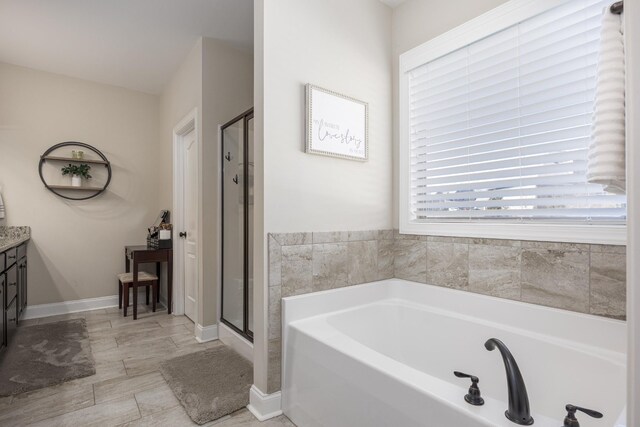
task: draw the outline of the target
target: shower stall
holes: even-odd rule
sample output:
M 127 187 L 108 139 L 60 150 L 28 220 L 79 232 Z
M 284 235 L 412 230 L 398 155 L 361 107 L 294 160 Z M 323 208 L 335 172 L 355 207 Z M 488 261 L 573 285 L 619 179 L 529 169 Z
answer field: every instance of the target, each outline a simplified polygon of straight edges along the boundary
M 254 127 L 253 109 L 252 108 L 221 127 L 222 171 L 221 220 L 222 225 L 221 312 L 221 321 L 252 342 L 253 336 L 252 290 L 253 284 L 253 270 L 252 266 L 253 248 L 253 211 L 254 137 Z

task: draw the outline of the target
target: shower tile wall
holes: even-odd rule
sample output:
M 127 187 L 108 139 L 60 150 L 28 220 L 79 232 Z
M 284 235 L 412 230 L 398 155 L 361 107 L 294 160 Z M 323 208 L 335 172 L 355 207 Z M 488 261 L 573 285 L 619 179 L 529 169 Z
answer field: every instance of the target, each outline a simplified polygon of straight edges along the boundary
M 268 393 L 280 390 L 281 340 L 281 298 L 396 277 L 404 279 L 541 305 L 621 319 L 625 318 L 626 293 L 626 250 L 624 246 L 600 245 L 407 235 L 402 235 L 392 230 L 374 230 L 369 231 L 269 234 L 269 358 Z

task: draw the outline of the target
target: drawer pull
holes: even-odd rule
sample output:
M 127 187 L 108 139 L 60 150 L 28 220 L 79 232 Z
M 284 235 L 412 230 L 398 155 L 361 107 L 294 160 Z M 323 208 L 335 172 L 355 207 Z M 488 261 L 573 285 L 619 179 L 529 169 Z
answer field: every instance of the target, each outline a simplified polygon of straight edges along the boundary
M 16 259 L 16 255 L 8 255 L 8 259 Z
M 8 286 L 17 286 L 17 282 L 13 282 L 15 283 L 9 283 Z
M 8 322 L 15 322 L 16 320 L 15 316 L 14 318 L 10 319 L 8 319 Z

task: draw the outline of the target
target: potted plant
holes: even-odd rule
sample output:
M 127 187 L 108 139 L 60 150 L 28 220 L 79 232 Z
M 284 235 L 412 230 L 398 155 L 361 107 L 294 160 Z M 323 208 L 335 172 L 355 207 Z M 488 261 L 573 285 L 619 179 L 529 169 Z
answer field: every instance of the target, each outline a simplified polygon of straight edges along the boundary
M 82 179 L 91 179 L 92 177 L 89 173 L 91 167 L 87 164 L 80 164 L 78 165 L 70 164 L 62 168 L 62 175 L 71 175 L 71 186 L 76 187 L 82 186 Z

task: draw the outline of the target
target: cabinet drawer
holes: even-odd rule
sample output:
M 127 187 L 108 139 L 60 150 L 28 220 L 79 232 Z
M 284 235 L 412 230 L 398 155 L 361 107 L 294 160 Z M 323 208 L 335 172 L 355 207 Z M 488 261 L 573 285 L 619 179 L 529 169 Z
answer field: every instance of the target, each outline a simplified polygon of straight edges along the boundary
M 15 332 L 17 328 L 17 322 L 18 318 L 17 311 L 17 303 L 15 298 L 10 303 L 7 309 L 6 314 L 6 319 L 7 341 L 7 345 L 10 345 L 11 339 Z
M 14 264 L 12 267 L 7 270 L 6 275 L 6 301 L 7 307 L 16 296 L 17 294 L 18 281 L 17 272 L 17 265 Z
M 26 256 L 27 252 L 27 245 L 28 244 L 24 243 L 17 247 L 17 260 L 20 260 Z
M 11 248 L 13 249 L 10 249 L 5 252 L 6 260 L 6 266 L 7 268 L 16 263 L 17 259 L 17 249 L 15 248 Z

